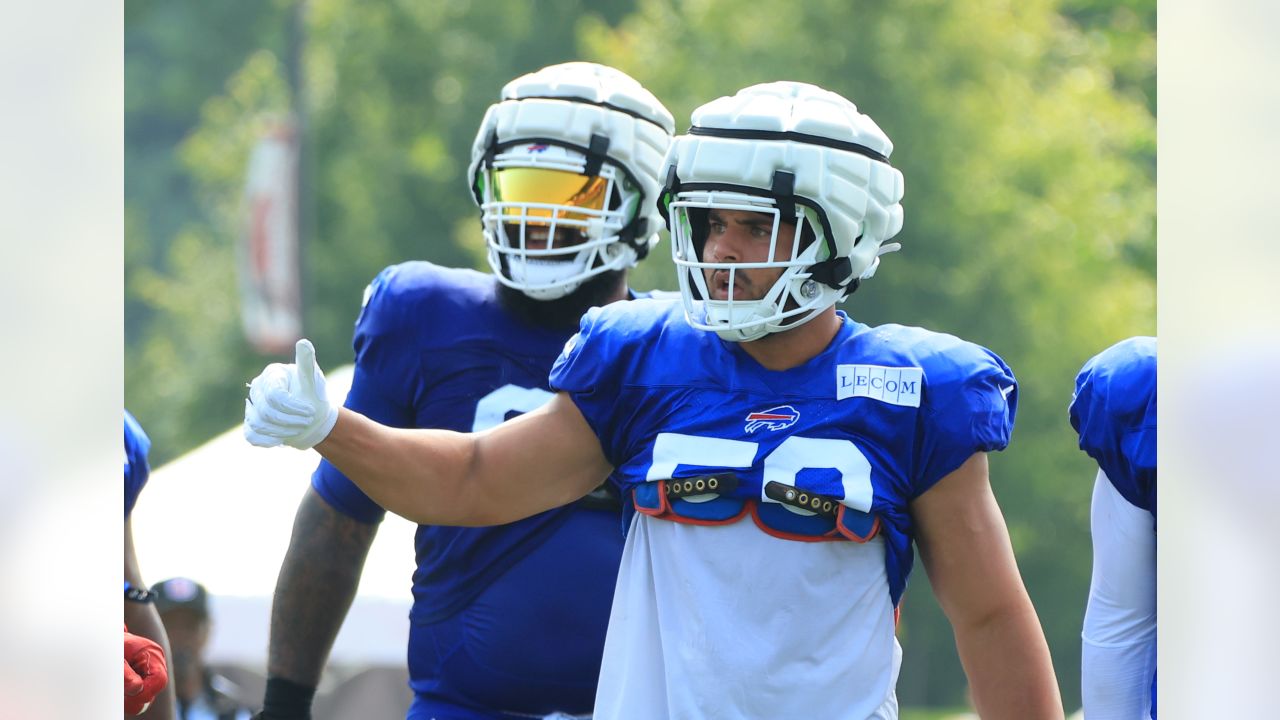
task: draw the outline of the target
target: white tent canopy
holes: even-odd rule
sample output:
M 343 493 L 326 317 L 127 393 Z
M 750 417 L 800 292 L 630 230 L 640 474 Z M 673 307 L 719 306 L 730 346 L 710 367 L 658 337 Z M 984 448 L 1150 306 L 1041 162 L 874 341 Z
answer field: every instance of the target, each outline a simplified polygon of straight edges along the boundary
M 172 576 L 186 576 L 208 588 L 213 629 L 207 656 L 210 663 L 265 668 L 271 601 L 279 569 L 289 543 L 295 513 L 320 457 L 313 451 L 302 452 L 289 448 L 260 449 L 247 444 L 238 425 L 180 458 L 154 470 L 131 517 L 135 544 L 144 580 L 152 583 Z M 403 666 L 407 641 L 411 580 L 414 564 L 413 523 L 388 513 L 369 554 L 357 596 L 333 648 L 330 664 Z M 350 386 L 353 369 L 348 365 L 327 375 L 327 388 L 331 401 L 341 405 Z

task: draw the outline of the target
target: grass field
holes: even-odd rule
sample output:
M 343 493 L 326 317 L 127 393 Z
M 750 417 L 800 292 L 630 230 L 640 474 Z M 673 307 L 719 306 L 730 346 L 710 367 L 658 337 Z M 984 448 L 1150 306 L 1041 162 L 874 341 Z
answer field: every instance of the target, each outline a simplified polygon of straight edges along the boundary
M 968 709 L 961 707 L 947 709 L 925 708 L 902 708 L 900 711 L 900 720 L 949 720 L 952 718 L 964 717 Z

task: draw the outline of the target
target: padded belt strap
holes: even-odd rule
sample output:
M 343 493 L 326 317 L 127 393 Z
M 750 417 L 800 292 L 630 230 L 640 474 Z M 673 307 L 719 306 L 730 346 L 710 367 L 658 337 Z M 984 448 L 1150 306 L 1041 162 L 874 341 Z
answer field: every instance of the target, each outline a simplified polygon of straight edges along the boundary
M 738 483 L 737 477 L 728 473 L 710 476 L 702 476 L 677 480 L 668 480 L 663 483 L 667 498 L 682 498 L 707 494 L 730 495 L 736 490 Z
M 833 497 L 810 492 L 776 481 L 770 481 L 764 487 L 765 496 L 782 504 L 801 509 L 832 519 L 836 518 L 841 506 L 840 500 Z

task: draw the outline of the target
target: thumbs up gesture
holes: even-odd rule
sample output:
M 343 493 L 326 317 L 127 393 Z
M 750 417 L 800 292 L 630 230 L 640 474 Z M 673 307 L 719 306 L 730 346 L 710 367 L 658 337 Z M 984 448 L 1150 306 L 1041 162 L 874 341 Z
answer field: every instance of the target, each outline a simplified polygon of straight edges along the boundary
M 324 375 L 316 364 L 314 347 L 309 340 L 303 339 L 296 344 L 295 364 L 272 363 L 249 384 L 249 394 L 245 407 L 244 436 L 251 444 L 263 447 L 273 447 L 282 444 L 305 450 L 322 441 L 331 431 L 338 417 L 338 409 L 331 406 L 326 395 Z

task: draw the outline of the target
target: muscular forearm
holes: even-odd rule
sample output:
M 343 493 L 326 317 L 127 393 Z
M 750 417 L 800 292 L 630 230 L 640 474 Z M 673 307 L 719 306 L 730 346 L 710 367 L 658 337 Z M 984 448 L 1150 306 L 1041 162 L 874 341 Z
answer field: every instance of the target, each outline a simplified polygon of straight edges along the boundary
M 969 681 L 976 710 L 984 720 L 1062 720 L 1063 710 L 1049 651 L 1037 616 L 1028 599 L 1026 605 L 1001 612 L 973 625 L 958 624 L 955 630 L 957 647 Z
M 602 454 L 595 436 L 569 400 L 557 397 L 552 403 L 481 433 L 459 433 L 445 430 L 399 429 L 381 425 L 347 409 L 342 409 L 332 432 L 314 448 L 329 460 L 380 506 L 419 524 L 482 526 L 506 524 L 579 499 L 600 483 L 613 470 Z M 559 404 L 559 410 L 553 415 L 546 410 Z
M 470 499 L 466 479 L 471 472 L 474 460 L 474 436 L 445 430 L 404 430 L 382 426 L 344 407 L 333 430 L 315 449 L 341 471 L 383 508 L 420 524 L 463 525 L 489 524 L 477 520 L 485 506 Z
M 297 513 L 292 538 L 279 575 L 272 608 L 267 674 L 312 687 L 317 685 L 336 636 L 355 596 L 364 563 L 376 533 L 376 525 L 360 523 L 334 510 L 310 488 Z M 326 598 L 324 602 L 315 602 L 318 597 Z
M 913 502 L 912 511 L 916 521 L 921 555 L 935 592 L 954 629 L 959 655 L 966 671 L 977 710 L 984 720 L 1062 720 L 1063 710 L 1049 651 L 1037 616 L 1019 574 L 1009 534 L 989 484 L 985 453 L 977 453 Z

